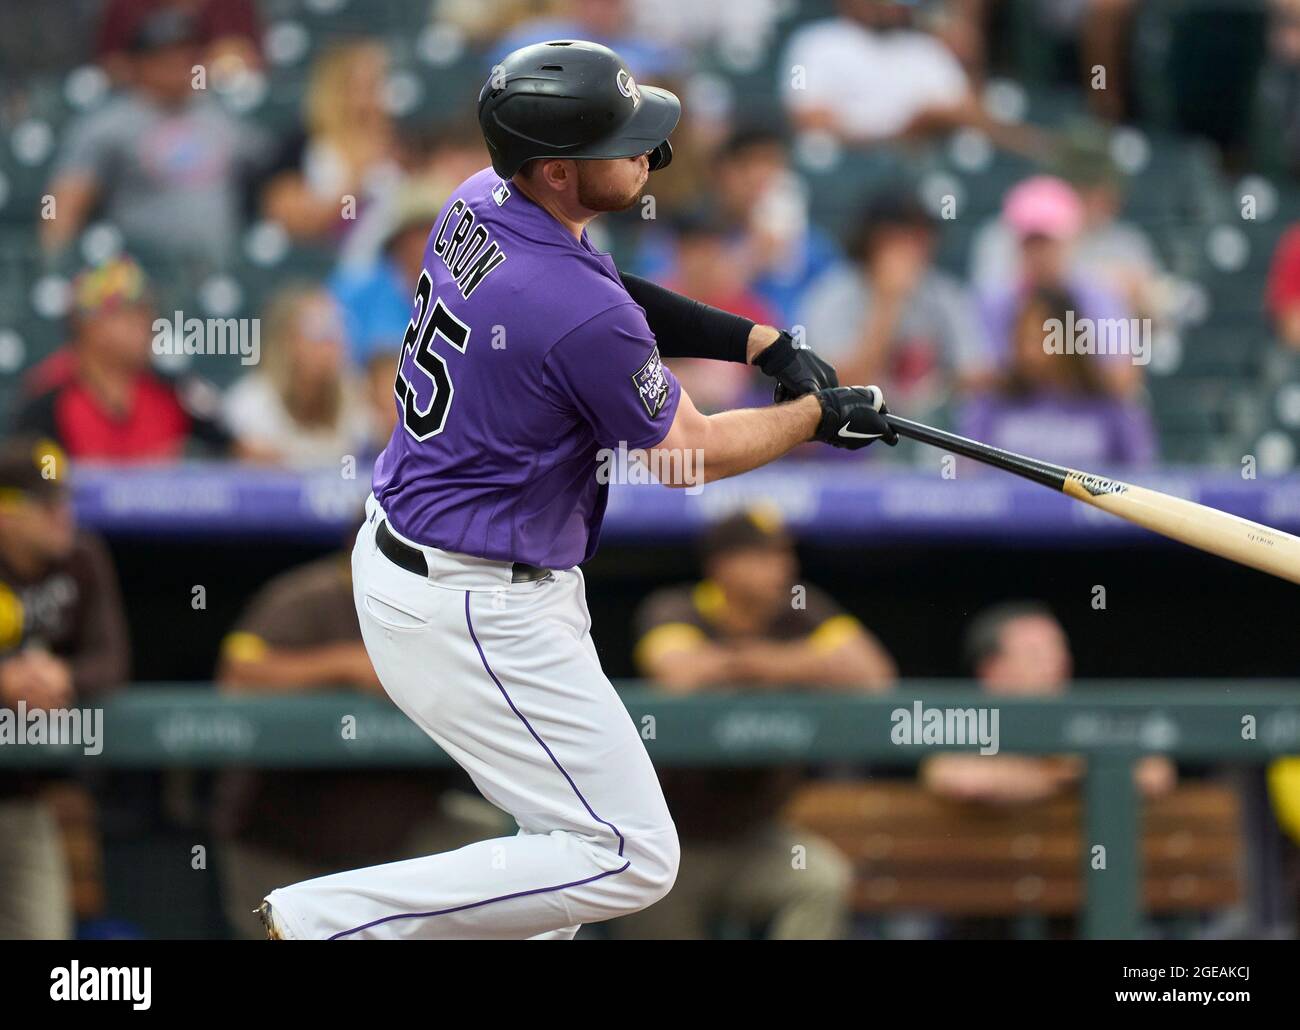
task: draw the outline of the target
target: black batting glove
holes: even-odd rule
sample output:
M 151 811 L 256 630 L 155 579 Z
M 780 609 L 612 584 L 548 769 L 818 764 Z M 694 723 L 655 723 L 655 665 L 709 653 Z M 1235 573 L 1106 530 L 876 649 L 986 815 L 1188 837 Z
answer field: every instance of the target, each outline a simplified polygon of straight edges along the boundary
M 859 387 L 855 386 L 820 390 L 816 395 L 822 407 L 822 417 L 813 438 L 839 448 L 854 450 L 862 448 L 879 439 L 893 447 L 900 439 L 883 416 L 888 414 L 880 388 L 876 386 Z
M 754 363 L 766 375 L 777 380 L 774 395 L 775 403 L 792 400 L 809 393 L 838 386 L 838 379 L 834 368 L 805 346 L 799 346 L 789 332 L 783 330 L 775 341 L 756 356 Z

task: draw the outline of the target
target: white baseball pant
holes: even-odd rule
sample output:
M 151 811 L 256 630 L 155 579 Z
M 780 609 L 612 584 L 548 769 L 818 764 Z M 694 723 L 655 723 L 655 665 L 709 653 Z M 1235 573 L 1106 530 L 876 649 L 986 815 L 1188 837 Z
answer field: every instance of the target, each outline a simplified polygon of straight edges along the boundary
M 592 640 L 582 573 L 577 567 L 536 582 L 511 583 L 511 565 L 422 547 L 432 571 L 425 578 L 391 563 L 375 546 L 376 525 L 385 517 L 372 496 L 352 556 L 354 594 L 365 644 L 383 687 L 398 707 L 466 770 L 486 799 L 514 817 L 521 830 L 516 836 L 478 842 L 456 851 L 320 877 L 276 890 L 267 897 L 287 936 L 305 939 L 570 939 L 581 925 L 641 910 L 667 894 L 676 877 L 679 843 L 655 772 L 637 729 L 602 669 Z

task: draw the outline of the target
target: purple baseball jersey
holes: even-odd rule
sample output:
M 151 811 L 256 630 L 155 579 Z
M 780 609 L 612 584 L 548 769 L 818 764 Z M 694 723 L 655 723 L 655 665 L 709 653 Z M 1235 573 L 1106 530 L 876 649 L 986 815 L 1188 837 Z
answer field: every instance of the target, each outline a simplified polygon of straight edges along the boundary
M 596 479 L 601 448 L 648 448 L 665 438 L 680 400 L 680 386 L 662 362 L 643 310 L 626 293 L 612 259 L 572 233 L 489 167 L 469 178 L 453 192 L 432 229 L 395 380 L 399 423 L 374 469 L 373 491 L 397 533 L 416 542 L 455 552 L 558 569 L 577 565 L 595 553 L 608 488 Z

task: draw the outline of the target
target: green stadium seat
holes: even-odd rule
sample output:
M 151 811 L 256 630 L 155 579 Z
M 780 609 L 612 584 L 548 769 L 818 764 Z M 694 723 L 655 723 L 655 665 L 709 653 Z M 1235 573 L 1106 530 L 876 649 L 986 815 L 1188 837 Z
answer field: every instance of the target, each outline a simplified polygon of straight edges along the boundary
M 1179 372 L 1180 377 L 1205 376 L 1220 376 L 1236 379 L 1256 379 L 1260 373 L 1265 356 L 1272 346 L 1263 320 L 1222 317 L 1213 318 L 1203 325 L 1185 328 L 1182 334 L 1183 358 Z

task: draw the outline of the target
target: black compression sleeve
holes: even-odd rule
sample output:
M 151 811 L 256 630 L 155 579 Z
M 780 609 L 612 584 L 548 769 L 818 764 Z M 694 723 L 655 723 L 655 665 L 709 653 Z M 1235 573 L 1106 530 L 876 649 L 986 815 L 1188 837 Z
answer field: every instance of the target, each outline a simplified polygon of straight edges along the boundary
M 749 334 L 756 323 L 742 317 L 681 295 L 640 277 L 620 272 L 621 279 L 630 296 L 645 310 L 647 321 L 658 342 L 660 354 L 666 358 L 705 358 L 746 364 Z

